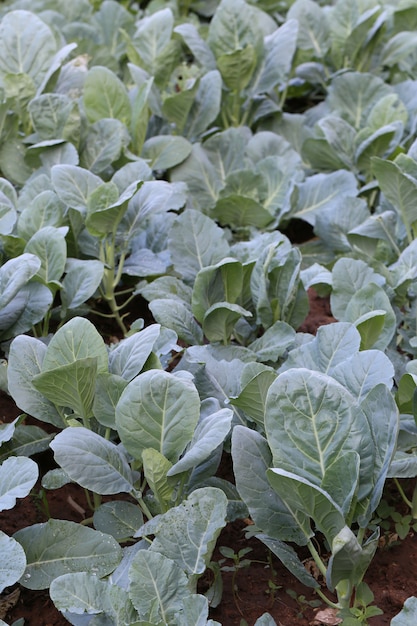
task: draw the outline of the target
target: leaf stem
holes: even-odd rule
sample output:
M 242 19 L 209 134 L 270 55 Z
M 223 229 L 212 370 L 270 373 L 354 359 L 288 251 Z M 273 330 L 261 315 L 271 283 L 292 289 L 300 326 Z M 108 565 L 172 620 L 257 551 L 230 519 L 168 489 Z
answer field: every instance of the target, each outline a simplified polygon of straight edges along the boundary
M 411 509 L 413 508 L 413 504 L 412 503 L 407 497 L 401 485 L 400 484 L 398 479 L 394 477 L 394 483 L 395 483 L 400 494 L 403 500 L 410 508 Z

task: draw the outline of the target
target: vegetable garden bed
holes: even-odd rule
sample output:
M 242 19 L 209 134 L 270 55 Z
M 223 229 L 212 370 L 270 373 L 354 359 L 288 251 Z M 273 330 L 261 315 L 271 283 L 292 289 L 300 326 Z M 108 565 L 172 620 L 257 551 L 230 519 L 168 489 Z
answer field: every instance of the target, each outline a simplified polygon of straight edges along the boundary
M 414 0 L 250 0 L 175 0 L 132 3 L 109 0 L 12 0 L 0 4 L 0 396 L 2 411 L 0 430 L 0 624 L 72 624 L 76 626 L 179 626 L 328 624 L 414 626 L 417 622 L 417 55 L 417 6 Z

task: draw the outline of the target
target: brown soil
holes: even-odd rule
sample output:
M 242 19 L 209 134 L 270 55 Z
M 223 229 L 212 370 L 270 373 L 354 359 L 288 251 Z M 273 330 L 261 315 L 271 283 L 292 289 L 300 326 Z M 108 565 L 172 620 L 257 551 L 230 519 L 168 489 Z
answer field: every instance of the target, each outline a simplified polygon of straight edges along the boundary
M 326 608 L 322 603 L 317 607 L 318 596 L 300 583 L 285 569 L 277 559 L 271 557 L 266 548 L 256 539 L 247 540 L 245 536 L 246 522 L 242 520 L 227 525 L 219 539 L 213 560 L 218 561 L 225 558 L 219 552 L 220 545 L 232 548 L 235 553 L 248 546 L 253 550 L 242 558 L 251 559 L 250 566 L 239 569 L 233 582 L 233 572 L 227 571 L 222 572 L 223 596 L 219 607 L 211 609 L 210 616 L 225 626 L 240 626 L 243 619 L 250 626 L 264 613 L 269 611 L 279 626 L 310 626 L 321 623 L 314 620 L 317 612 Z M 417 595 L 417 535 L 411 532 L 405 539 L 380 547 L 365 577 L 375 596 L 375 602 L 385 613 L 369 620 L 370 626 L 386 626 L 401 609 L 405 600 L 412 595 Z M 24 618 L 26 626 L 64 626 L 68 623 L 52 604 L 47 591 L 31 591 L 16 585 L 0 595 L 0 618 L 11 624 L 19 618 Z M 11 535 L 19 529 L 48 519 L 39 496 L 39 487 L 35 488 L 31 495 L 19 501 L 12 510 L 0 512 L 0 529 Z M 87 509 L 82 489 L 74 485 L 68 485 L 58 490 L 46 493 L 51 516 L 80 522 L 82 518 L 79 508 Z M 327 299 L 320 298 L 310 289 L 310 313 L 299 330 L 314 333 L 319 326 L 333 321 Z M 20 413 L 11 399 L 4 394 L 0 394 L 0 421 L 9 422 Z M 48 452 L 36 457 L 42 471 L 49 469 L 54 460 Z M 208 572 L 200 582 L 200 591 L 204 592 L 211 583 Z M 414 480 L 405 486 L 410 497 L 414 486 Z M 386 489 L 392 503 L 392 486 L 389 482 Z M 231 566 L 231 560 L 222 561 L 222 566 Z M 295 598 L 289 594 L 288 590 L 296 593 Z

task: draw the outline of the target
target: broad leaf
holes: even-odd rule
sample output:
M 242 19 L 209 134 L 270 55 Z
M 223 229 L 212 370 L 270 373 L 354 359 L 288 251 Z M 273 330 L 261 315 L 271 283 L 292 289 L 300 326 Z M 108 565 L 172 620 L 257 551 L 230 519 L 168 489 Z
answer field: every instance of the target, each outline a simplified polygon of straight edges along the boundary
M 48 588 L 52 581 L 59 576 L 71 572 L 82 572 L 94 574 L 99 578 L 107 575 L 113 571 L 121 559 L 121 549 L 116 541 L 111 536 L 70 521 L 52 519 L 45 523 L 36 524 L 18 531 L 13 537 L 21 544 L 26 554 L 27 564 L 25 572 L 20 581 L 23 586 L 30 589 L 43 589 Z
M 99 66 L 94 66 L 89 70 L 84 84 L 83 103 L 87 117 L 91 123 L 104 118 L 112 118 L 117 119 L 127 125 L 130 123 L 131 110 L 130 103 L 127 91 L 123 83 L 112 71 L 105 67 Z
M 26 558 L 23 549 L 18 542 L 1 531 L 0 532 L 0 548 L 2 556 L 2 561 L 0 567 L 0 593 L 2 593 L 6 587 L 10 587 L 16 583 L 24 573 L 26 565 Z
M 184 381 L 166 372 L 157 370 L 150 370 L 133 379 L 123 392 L 116 408 L 116 424 L 122 443 L 133 457 L 140 460 L 142 451 L 147 448 L 153 448 L 159 451 L 171 462 L 177 461 L 192 437 L 198 420 L 200 405 L 199 397 L 196 388 L 190 383 Z
M 98 530 L 110 534 L 119 541 L 133 536 L 143 523 L 143 518 L 140 507 L 130 502 L 122 501 L 104 502 L 94 513 L 93 519 L 94 527 Z
M 39 472 L 37 464 L 31 459 L 24 457 L 17 457 L 13 456 L 5 460 L 0 466 L 0 510 L 8 510 L 15 506 L 17 498 L 22 498 L 26 497 L 36 482 L 38 477 Z
M 55 437 L 50 446 L 54 453 L 55 460 L 72 480 L 89 490 L 103 495 L 114 494 L 121 492 L 130 492 L 133 488 L 133 477 L 126 456 L 118 446 L 95 433 L 83 427 L 71 427 L 65 429 Z

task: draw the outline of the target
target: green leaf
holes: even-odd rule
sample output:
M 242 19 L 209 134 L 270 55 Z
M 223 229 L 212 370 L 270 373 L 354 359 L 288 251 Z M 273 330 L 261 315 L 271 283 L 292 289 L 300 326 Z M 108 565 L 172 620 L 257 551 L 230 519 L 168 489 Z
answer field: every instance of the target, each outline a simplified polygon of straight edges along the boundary
M 118 160 L 122 152 L 130 144 L 130 138 L 127 130 L 124 124 L 116 119 L 106 119 L 99 120 L 88 128 L 83 146 L 80 155 L 80 165 L 95 174 L 101 174 L 105 175 L 113 163 Z
M 378 181 L 379 187 L 384 195 L 394 207 L 401 217 L 406 227 L 410 244 L 413 239 L 410 229 L 417 220 L 417 211 L 416 207 L 417 195 L 417 184 L 415 180 L 405 172 L 404 173 L 395 162 L 387 161 L 376 157 L 372 159 L 372 171 Z
M 163 101 L 162 110 L 163 115 L 168 121 L 175 128 L 178 133 L 182 132 L 185 125 L 199 86 L 199 81 L 196 80 L 191 86 L 171 95 L 167 95 Z
M 94 415 L 98 422 L 108 428 L 116 429 L 115 420 L 115 408 L 120 397 L 123 391 L 129 382 L 118 375 L 102 372 L 97 375 L 95 391 L 92 410 Z
M 239 92 L 246 88 L 253 75 L 256 66 L 257 58 L 255 49 L 251 44 L 247 44 L 244 48 L 240 48 L 219 56 L 217 59 L 217 64 L 224 82 L 229 89 Z
M 357 292 L 363 288 L 370 285 L 375 285 L 382 286 L 385 281 L 383 277 L 375 271 L 363 261 L 356 259 L 342 258 L 335 262 L 332 273 L 332 290 L 330 302 L 332 313 L 338 319 L 346 321 L 345 312 L 350 302 Z M 382 309 L 383 307 L 377 307 Z
M 47 348 L 43 342 L 30 336 L 21 335 L 15 338 L 10 347 L 8 369 L 8 386 L 9 392 L 21 410 L 44 422 L 51 423 L 60 428 L 65 425 L 55 406 L 41 393 L 34 387 L 33 378 L 40 373 Z
M 190 306 L 180 300 L 168 298 L 156 298 L 149 303 L 149 307 L 155 320 L 167 328 L 174 330 L 179 338 L 191 345 L 198 344 L 202 344 L 204 339 L 202 329 L 197 323 L 192 314 Z
M 242 0 L 222 0 L 210 22 L 207 42 L 214 54 L 217 60 L 221 57 L 239 50 L 242 50 L 248 46 L 253 46 L 255 52 L 262 50 L 262 32 L 251 7 L 247 3 Z
M 276 378 L 276 374 L 271 368 L 265 368 L 253 376 L 244 386 L 238 397 L 230 399 L 232 404 L 240 408 L 253 420 L 258 424 L 264 426 L 264 420 L 266 400 L 267 393 L 270 386 Z M 252 367 L 249 364 L 247 368 Z
M 139 550 L 133 559 L 129 574 L 130 580 L 129 596 L 141 619 L 150 621 L 159 624 L 161 619 L 166 623 L 172 622 L 177 611 L 182 608 L 182 600 L 190 594 L 188 587 L 188 580 L 182 569 L 173 561 L 162 554 L 148 550 Z
M 220 489 L 209 487 L 194 490 L 182 504 L 166 512 L 158 521 L 154 532 L 155 536 L 150 551 L 163 554 L 174 561 L 178 566 L 190 576 L 203 573 L 210 560 L 217 538 L 226 523 L 227 497 Z
M 395 314 L 388 297 L 383 288 L 372 283 L 363 287 L 356 292 L 350 300 L 342 319 L 361 325 L 367 319 L 362 317 L 369 313 L 375 313 L 381 311 L 385 311 L 385 316 L 383 316 L 383 326 L 374 343 L 370 347 L 384 351 L 389 344 L 395 333 L 396 325 L 396 319 Z
M 365 418 L 351 394 L 332 378 L 321 373 L 300 368 L 289 370 L 279 375 L 268 391 L 265 414 L 265 429 L 274 459 L 274 466 L 293 472 L 299 471 L 303 477 L 319 486 L 328 468 L 342 452 L 349 450 L 360 450 L 361 445 L 368 445 L 370 435 Z
M 171 462 L 176 462 L 192 438 L 199 414 L 200 402 L 196 388 L 190 383 L 183 381 L 171 374 L 158 370 L 149 370 L 132 380 L 123 392 L 116 408 L 116 424 L 122 443 L 134 458 L 140 459 L 144 448 L 152 448 L 158 450 Z
M 345 519 L 341 510 L 328 493 L 316 485 L 294 473 L 288 472 L 282 469 L 274 468 L 267 470 L 267 477 L 273 488 L 284 503 L 295 522 L 302 531 L 307 539 L 311 536 L 310 518 L 314 520 L 315 527 L 324 534 L 330 545 L 343 528 L 352 533 L 346 525 Z
M 101 261 L 84 259 L 67 259 L 65 270 L 65 276 L 62 282 L 62 288 L 60 293 L 62 308 L 65 312 L 70 309 L 75 309 L 85 303 L 89 298 L 93 297 L 100 284 L 103 277 L 104 269 L 104 265 Z
M 160 61 L 167 53 L 166 49 L 171 39 L 174 23 L 174 17 L 170 8 L 165 8 L 141 19 L 137 25 L 137 29 L 132 42 L 136 51 L 140 58 L 136 64 L 142 65 L 150 75 L 155 75 L 158 70 Z
M 60 164 L 54 166 L 51 171 L 51 179 L 56 192 L 61 201 L 67 206 L 80 211 L 84 213 L 87 206 L 88 199 L 92 192 L 103 183 L 102 179 L 86 169 L 73 165 Z
M 227 302 L 219 302 L 214 304 L 206 311 L 202 325 L 204 334 L 210 342 L 221 342 L 225 344 L 229 342 L 234 327 L 238 320 L 244 317 L 252 317 L 252 313 L 246 310 L 242 307 L 236 304 L 231 304 Z
M 392 95 L 392 88 L 379 77 L 372 74 L 357 72 L 346 72 L 335 77 L 329 89 L 328 103 L 331 109 L 338 114 L 352 126 L 357 130 L 363 128 L 372 109 L 381 99 L 388 95 Z
M 232 439 L 232 449 L 233 465 L 236 478 L 236 486 L 241 497 L 248 507 L 251 516 L 257 527 L 271 537 L 285 541 L 291 541 L 303 546 L 308 540 L 294 522 L 293 518 L 283 502 L 272 488 L 267 479 L 266 472 L 272 464 L 272 455 L 266 439 L 254 430 L 238 425 L 233 428 Z
M 26 565 L 26 558 L 23 549 L 18 542 L 1 531 L 0 532 L 0 548 L 2 555 L 2 560 L 0 568 L 0 593 L 2 593 L 6 587 L 10 587 L 16 583 L 24 573 Z
M 178 137 L 166 135 L 159 135 L 148 139 L 145 141 L 142 152 L 142 157 L 148 161 L 153 170 L 167 170 L 177 165 L 185 160 L 190 154 L 192 149 L 192 145 L 188 140 L 183 137 Z
M 39 474 L 38 467 L 36 463 L 30 459 L 25 457 L 17 457 L 13 456 L 5 460 L 0 466 L 0 510 L 8 510 L 15 506 L 17 498 L 22 498 L 26 497 L 36 482 Z
M 383 329 L 386 315 L 386 311 L 380 310 L 373 310 L 366 313 L 361 316 L 356 320 L 355 325 L 361 336 L 360 350 L 366 350 L 371 349 L 376 343 Z
M 84 82 L 83 103 L 88 120 L 93 123 L 104 118 L 111 118 L 119 120 L 127 126 L 129 125 L 131 116 L 131 106 L 126 88 L 122 82 L 112 71 L 105 67 L 99 66 L 95 66 L 90 69 Z
M 106 372 L 108 367 L 108 355 L 106 347 L 102 338 L 92 323 L 85 318 L 75 317 L 68 322 L 57 331 L 54 335 L 48 346 L 42 365 L 42 372 L 47 372 L 55 369 L 59 367 L 75 363 L 79 360 L 87 358 L 97 359 L 97 370 L 100 372 Z
M 157 499 L 160 505 L 162 512 L 166 511 L 172 503 L 172 497 L 174 492 L 175 480 L 168 480 L 167 475 L 173 464 L 157 450 L 150 448 L 145 448 L 142 453 L 143 469 L 144 475 L 154 495 Z
M 168 470 L 167 475 L 171 477 L 194 468 L 205 461 L 225 440 L 230 430 L 233 414 L 230 409 L 224 408 L 208 414 L 201 413 L 200 419 L 196 427 L 190 444 L 182 458 L 178 461 Z
M 160 336 L 161 328 L 159 324 L 151 324 L 151 325 L 111 346 L 109 354 L 109 368 L 110 372 L 119 376 L 129 382 L 139 374 L 152 351 L 155 343 Z
M 248 345 L 248 348 L 257 354 L 257 359 L 262 362 L 274 361 L 275 363 L 282 356 L 295 340 L 295 330 L 285 322 L 277 321 L 264 332 L 263 335 Z
M 186 282 L 193 281 L 198 272 L 203 268 L 215 264 L 223 259 L 228 255 L 229 247 L 223 230 L 214 223 L 210 218 L 195 210 L 188 209 L 177 218 L 172 227 L 168 244 L 174 266 Z
M 355 197 L 357 194 L 357 181 L 353 173 L 343 170 L 331 173 L 324 173 L 316 174 L 307 178 L 306 181 L 298 185 L 298 193 L 295 197 L 292 216 L 306 221 L 313 226 L 315 225 L 316 217 L 324 210 L 336 211 L 340 205 L 342 207 L 346 197 Z
M 235 304 L 241 294 L 243 285 L 243 271 L 242 264 L 235 259 L 230 258 L 226 258 L 214 265 L 202 268 L 198 273 L 195 279 L 192 295 L 192 311 L 198 321 L 202 323 L 209 308 L 213 305 L 219 302 L 225 301 L 231 304 Z
M 97 374 L 97 357 L 86 357 L 75 360 L 75 362 L 42 372 L 33 377 L 33 381 L 34 387 L 56 406 L 71 408 L 77 417 L 80 416 L 85 420 L 91 418 L 93 413 L 92 408 L 94 397 Z
M 36 275 L 46 284 L 56 281 L 60 281 L 63 275 L 65 267 L 67 254 L 67 248 L 65 238 L 68 231 L 68 227 L 55 228 L 51 226 L 46 226 L 35 233 L 28 242 L 25 248 L 26 253 L 35 254 L 41 261 L 41 266 Z
M 143 523 L 143 516 L 138 505 L 124 501 L 104 502 L 94 513 L 93 519 L 94 527 L 98 530 L 112 535 L 117 541 L 124 540 L 128 537 L 132 537 L 138 529 Z
M 30 200 L 21 213 L 17 227 L 18 234 L 27 241 L 37 232 L 45 226 L 61 227 L 64 223 L 64 207 L 55 192 L 51 190 L 46 190 L 40 192 L 31 202 Z
M 191 141 L 195 142 L 202 134 L 215 120 L 220 112 L 222 91 L 222 82 L 220 73 L 215 69 L 208 72 L 201 77 L 195 97 L 187 117 L 183 132 L 186 137 Z M 189 23 L 182 26 L 191 26 Z
M 121 549 L 116 541 L 111 536 L 70 521 L 52 519 L 45 523 L 36 524 L 18 531 L 13 537 L 21 544 L 26 554 L 27 564 L 25 572 L 20 581 L 23 586 L 29 589 L 43 589 L 48 588 L 52 581 L 59 576 L 71 572 L 82 572 L 95 575 L 99 578 L 107 575 L 113 571 L 121 559 Z
M 40 86 L 56 52 L 56 40 L 50 28 L 36 14 L 23 10 L 15 10 L 5 14 L 0 24 L 0 74 L 3 78 L 8 74 L 27 74 L 35 81 L 36 86 Z
M 277 539 L 276 540 L 261 533 L 256 536 L 260 540 L 271 550 L 274 555 L 278 557 L 285 567 L 301 582 L 308 587 L 313 588 L 318 588 L 319 585 L 316 579 L 310 574 L 308 572 L 303 562 L 302 563 L 293 547 Z M 269 622 L 267 622 L 265 626 L 269 626 Z
M 68 427 L 56 436 L 50 446 L 54 453 L 55 460 L 71 479 L 90 491 L 104 495 L 115 494 L 121 492 L 129 493 L 133 488 L 133 477 L 125 454 L 116 445 L 97 434 L 83 427 Z
M 375 532 L 366 541 L 363 545 L 360 545 L 357 539 L 350 529 L 344 527 L 333 540 L 332 547 L 332 555 L 329 561 L 326 580 L 328 588 L 332 590 L 342 581 L 349 581 L 352 585 L 356 585 L 361 582 L 378 546 L 379 534 L 379 530 Z
M 299 49 L 304 50 L 311 51 L 314 57 L 320 59 L 324 57 L 330 46 L 330 31 L 326 15 L 321 7 L 311 0 L 296 0 L 288 12 L 287 19 L 296 19 L 298 22 L 298 30 L 297 45 Z
M 86 614 L 90 615 L 99 614 L 106 608 L 107 602 L 106 593 L 108 593 L 108 584 L 104 581 L 100 580 L 97 576 L 84 572 L 77 572 L 60 575 L 52 581 L 50 588 L 50 596 L 58 610 L 63 611 L 68 611 L 74 614 L 79 615 Z

